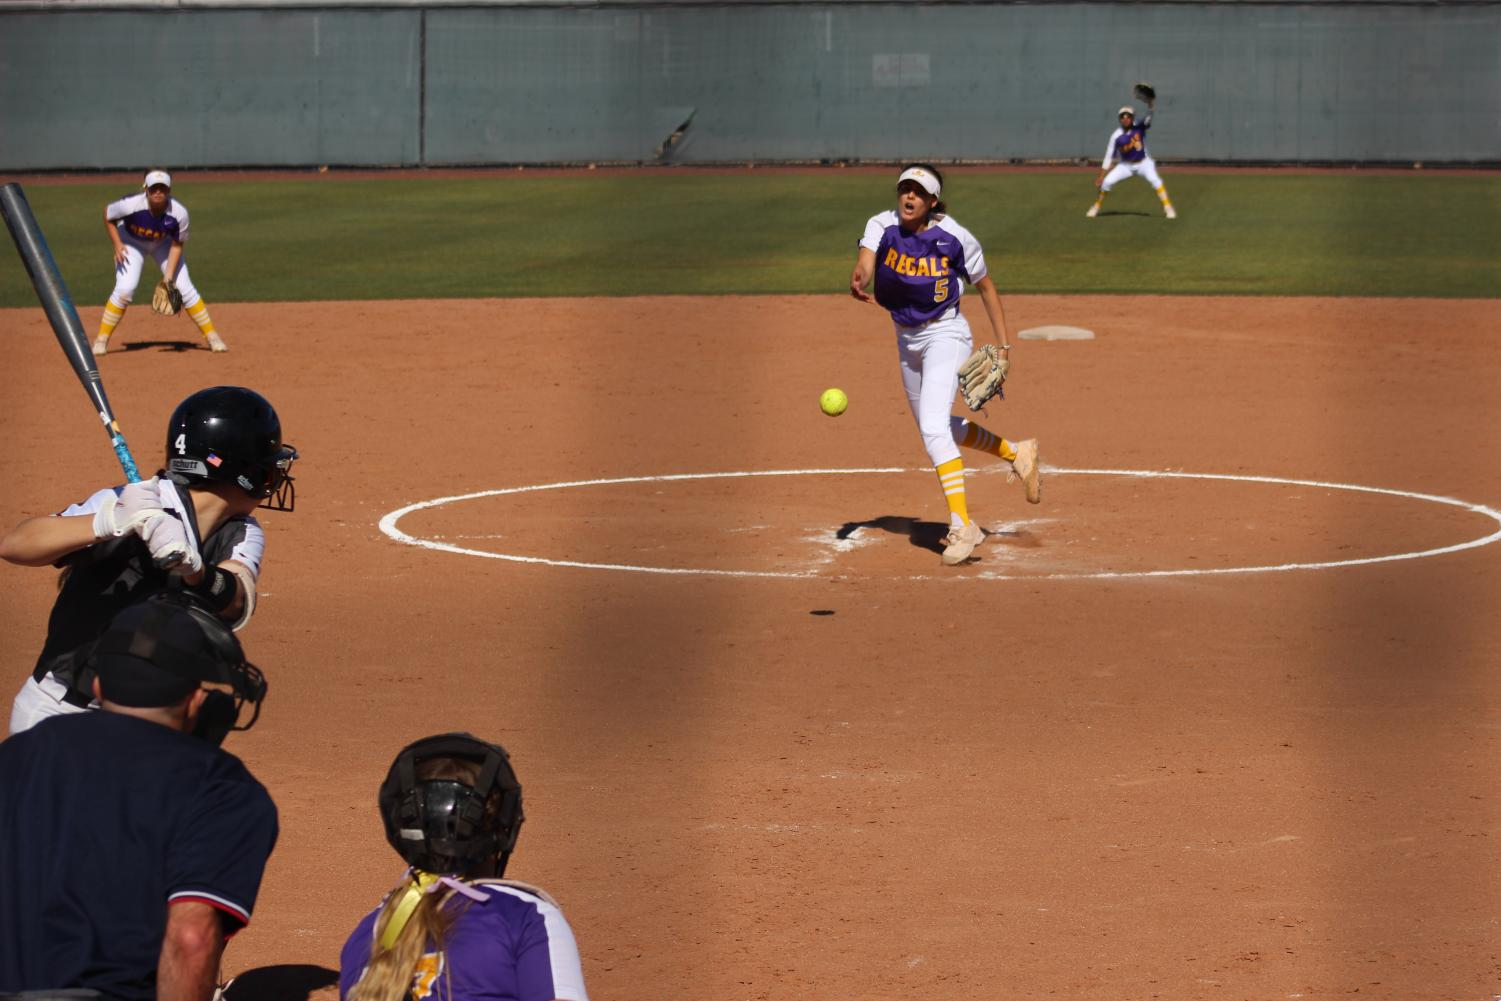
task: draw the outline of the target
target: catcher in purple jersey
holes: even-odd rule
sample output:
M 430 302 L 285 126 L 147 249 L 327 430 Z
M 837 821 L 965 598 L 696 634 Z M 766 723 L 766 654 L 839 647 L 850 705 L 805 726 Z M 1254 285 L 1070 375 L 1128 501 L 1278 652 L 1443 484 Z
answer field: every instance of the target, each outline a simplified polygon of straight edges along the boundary
M 388 842 L 411 866 L 383 902 L 360 922 L 341 951 L 340 1001 L 493 1001 L 587 1001 L 577 944 L 557 903 L 538 887 L 502 878 L 523 820 L 521 790 L 504 749 L 464 733 L 446 733 L 417 741 L 400 751 L 380 789 L 379 802 Z
M 985 539 L 984 529 L 970 518 L 966 501 L 961 446 L 994 455 L 1010 465 L 1012 475 L 1022 480 L 1029 503 L 1040 502 L 1040 473 L 1036 438 L 1013 443 L 970 420 L 951 414 L 960 368 L 973 350 L 971 330 L 959 307 L 966 281 L 978 291 L 1000 354 L 1009 361 L 1010 345 L 1002 306 L 977 239 L 946 212 L 940 171 L 926 163 L 911 163 L 898 177 L 896 209 L 879 213 L 867 222 L 850 282 L 850 294 L 861 303 L 873 300 L 892 314 L 903 384 L 929 458 L 935 467 L 949 511 L 950 526 L 942 556 L 943 565 L 962 564 Z M 874 297 L 865 290 L 874 278 Z

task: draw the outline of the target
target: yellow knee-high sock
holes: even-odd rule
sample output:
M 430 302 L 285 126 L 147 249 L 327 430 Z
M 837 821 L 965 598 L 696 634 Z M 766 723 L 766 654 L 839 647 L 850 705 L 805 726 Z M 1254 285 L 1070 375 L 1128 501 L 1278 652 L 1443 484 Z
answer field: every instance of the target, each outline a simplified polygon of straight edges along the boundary
M 1164 185 L 1155 189 L 1160 201 L 1164 207 L 1171 207 L 1171 202 Z
M 966 420 L 964 438 L 959 443 L 960 447 L 972 449 L 996 456 L 1007 461 L 1014 461 L 1016 457 L 1014 446 L 1004 438 L 994 434 L 974 422 Z
M 959 457 L 935 467 L 951 516 L 951 522 L 957 519 L 958 524 L 968 524 L 969 520 L 965 494 L 963 461 Z
M 101 340 L 108 340 L 122 319 L 125 311 L 125 306 L 118 304 L 112 298 L 105 303 L 97 338 Z
M 206 340 L 217 333 L 211 319 L 204 301 L 202 299 L 186 308 L 187 313 L 199 329 Z
M 1108 192 L 1101 190 L 1094 205 L 1095 210 L 1098 211 L 1102 206 Z

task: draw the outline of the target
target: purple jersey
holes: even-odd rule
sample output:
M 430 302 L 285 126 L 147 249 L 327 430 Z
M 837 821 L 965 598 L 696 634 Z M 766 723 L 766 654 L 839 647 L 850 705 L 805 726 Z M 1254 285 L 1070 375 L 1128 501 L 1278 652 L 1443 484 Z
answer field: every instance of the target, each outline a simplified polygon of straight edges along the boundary
M 487 899 L 481 903 L 453 893 L 445 905 L 460 914 L 441 950 L 423 954 L 414 973 L 410 998 L 421 1001 L 587 1001 L 577 946 L 572 932 L 558 905 L 542 890 L 509 880 L 470 880 L 469 885 L 485 891 Z M 364 973 L 372 948 L 378 907 L 360 922 L 341 951 L 340 998 L 345 999 Z
M 1144 120 L 1128 129 L 1117 128 L 1111 136 L 1110 150 L 1121 162 L 1136 163 L 1147 157 L 1145 134 L 1151 123 L 1151 118 L 1149 114 Z
M 154 245 L 163 240 L 176 241 L 186 241 L 188 233 L 188 214 L 184 206 L 174 198 L 169 198 L 167 207 L 161 216 L 156 216 L 150 211 L 146 193 L 139 193 L 111 203 L 106 210 L 106 217 L 127 237 L 139 245 L 146 246 Z
M 896 211 L 888 210 L 870 218 L 858 246 L 875 252 L 874 292 L 877 303 L 890 312 L 896 325 L 913 328 L 932 321 L 957 309 L 966 281 L 973 283 L 985 278 L 988 273 L 981 246 L 969 231 L 948 216 L 941 216 L 922 232 L 914 233 L 901 229 Z

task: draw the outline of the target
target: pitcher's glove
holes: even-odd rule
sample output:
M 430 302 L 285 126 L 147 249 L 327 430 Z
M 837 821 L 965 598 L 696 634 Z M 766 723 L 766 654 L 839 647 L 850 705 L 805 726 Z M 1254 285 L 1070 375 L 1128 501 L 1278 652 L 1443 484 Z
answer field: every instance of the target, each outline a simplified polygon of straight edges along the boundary
M 154 291 L 152 299 L 152 308 L 155 313 L 166 316 L 176 315 L 182 308 L 183 304 L 182 295 L 170 279 L 163 278 L 157 285 Z
M 1135 84 L 1134 90 L 1135 96 L 1151 104 L 1155 99 L 1156 94 L 1155 89 L 1151 84 L 1144 82 L 1139 82 Z
M 974 352 L 961 366 L 959 372 L 960 389 L 966 404 L 973 411 L 979 411 L 991 399 L 997 397 L 1004 398 L 1003 385 L 1009 369 L 1009 360 L 1003 357 L 995 344 L 987 344 Z

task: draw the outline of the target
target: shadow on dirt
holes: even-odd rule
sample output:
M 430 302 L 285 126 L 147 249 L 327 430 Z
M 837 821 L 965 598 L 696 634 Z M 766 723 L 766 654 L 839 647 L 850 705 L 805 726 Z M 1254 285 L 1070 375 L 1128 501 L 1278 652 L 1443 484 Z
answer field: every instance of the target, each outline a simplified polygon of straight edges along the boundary
M 202 341 L 159 340 L 137 341 L 121 345 L 113 350 L 129 352 L 148 350 L 154 348 L 164 351 L 181 352 L 199 350 L 209 350 L 208 346 Z
M 936 553 L 942 553 L 948 524 L 923 521 L 911 517 L 887 515 L 864 521 L 844 523 L 836 533 L 838 539 L 845 540 L 861 529 L 875 529 L 895 535 L 907 536 L 912 545 Z

